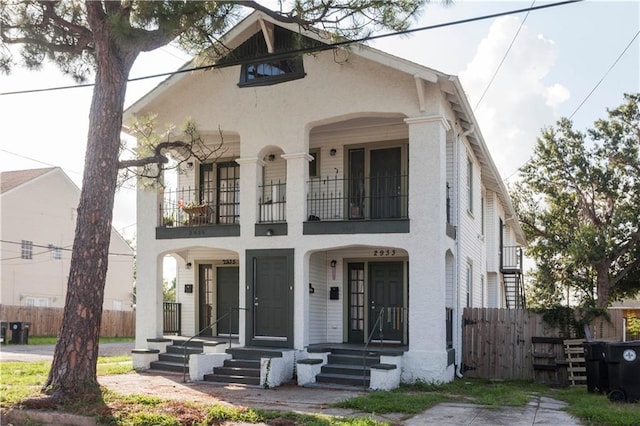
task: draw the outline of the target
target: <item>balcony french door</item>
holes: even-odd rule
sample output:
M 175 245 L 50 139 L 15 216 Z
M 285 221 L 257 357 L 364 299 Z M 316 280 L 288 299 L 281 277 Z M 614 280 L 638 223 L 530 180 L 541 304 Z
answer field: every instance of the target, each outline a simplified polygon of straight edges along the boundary
M 357 148 L 349 150 L 348 159 L 348 219 L 389 219 L 402 217 L 402 150 L 399 146 L 394 148 L 374 149 Z
M 232 161 L 231 162 L 209 163 L 200 165 L 199 188 L 200 201 L 210 206 L 215 206 L 215 223 L 222 224 L 235 224 L 239 222 L 239 165 Z

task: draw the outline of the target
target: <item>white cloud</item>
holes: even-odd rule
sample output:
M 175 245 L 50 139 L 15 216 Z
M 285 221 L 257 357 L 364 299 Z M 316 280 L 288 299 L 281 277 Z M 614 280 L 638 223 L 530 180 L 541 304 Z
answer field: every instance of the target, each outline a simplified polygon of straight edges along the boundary
M 530 157 L 536 140 L 542 128 L 554 124 L 558 117 L 557 107 L 569 98 L 569 90 L 561 84 L 556 82 L 549 84 L 544 81 L 554 65 L 558 54 L 556 44 L 542 35 L 532 33 L 525 24 L 521 29 L 509 53 L 483 99 L 475 111 L 482 133 L 497 166 L 504 178 L 510 175 Z M 499 18 L 492 24 L 487 35 L 478 45 L 475 56 L 460 74 L 460 79 L 470 99 L 470 104 L 474 107 L 480 98 L 518 30 L 521 20 L 516 17 L 509 16 Z

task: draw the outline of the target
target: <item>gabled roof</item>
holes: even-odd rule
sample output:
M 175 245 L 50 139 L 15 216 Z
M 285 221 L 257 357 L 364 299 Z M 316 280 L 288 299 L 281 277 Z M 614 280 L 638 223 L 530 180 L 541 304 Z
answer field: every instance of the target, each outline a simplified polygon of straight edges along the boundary
M 517 218 L 507 189 L 490 154 L 470 105 L 458 77 L 444 73 L 387 53 L 360 43 L 348 44 L 352 52 L 364 58 L 381 64 L 414 77 L 418 87 L 425 81 L 439 84 L 444 95 L 454 113 L 461 130 L 465 133 L 476 157 L 481 164 L 483 181 L 490 190 L 496 192 L 505 209 L 507 221 L 514 227 L 518 243 L 526 245 L 523 231 Z M 246 17 L 226 33 L 220 40 L 220 44 L 231 51 L 262 30 L 267 40 L 273 32 L 273 27 L 278 26 L 300 34 L 319 43 L 330 45 L 335 39 L 320 30 L 305 29 L 296 24 L 280 22 L 264 13 L 256 11 Z M 167 88 L 188 76 L 188 72 L 180 72 L 169 77 L 125 110 L 124 115 L 124 123 L 138 110 L 143 108 Z M 196 67 L 195 60 L 183 64 L 180 71 Z
M 58 168 L 55 167 L 51 167 L 49 168 L 31 169 L 23 170 L 9 171 L 0 173 L 0 194 L 4 194 L 10 190 L 22 185 Z

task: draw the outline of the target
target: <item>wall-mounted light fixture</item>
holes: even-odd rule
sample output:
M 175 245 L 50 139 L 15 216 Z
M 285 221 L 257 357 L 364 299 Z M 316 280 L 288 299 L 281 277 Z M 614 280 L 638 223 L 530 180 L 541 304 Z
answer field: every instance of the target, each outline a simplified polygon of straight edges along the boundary
M 194 166 L 194 162 L 190 161 L 186 163 L 186 169 L 188 170 L 192 170 Z
M 330 151 L 330 156 L 335 156 L 337 154 L 337 150 L 334 148 L 333 147 Z
M 274 234 L 274 230 L 270 228 L 266 230 L 266 235 L 269 236 L 273 236 Z
M 335 280 L 336 278 L 336 270 L 337 262 L 334 258 L 334 260 L 331 260 L 330 264 L 332 272 L 332 279 Z
M 268 157 L 268 161 L 274 161 L 275 159 L 275 154 L 269 154 Z
M 185 266 L 186 269 L 189 270 L 192 268 L 192 264 L 191 262 L 187 262 Z

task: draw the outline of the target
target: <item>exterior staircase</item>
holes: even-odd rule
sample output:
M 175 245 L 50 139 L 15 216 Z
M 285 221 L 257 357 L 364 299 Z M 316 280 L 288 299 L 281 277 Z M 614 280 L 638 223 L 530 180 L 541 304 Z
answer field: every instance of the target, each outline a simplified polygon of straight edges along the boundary
M 278 358 L 282 357 L 282 351 L 275 349 L 269 349 L 244 347 L 227 349 L 226 352 L 232 355 L 232 359 L 225 360 L 222 367 L 215 367 L 213 373 L 204 375 L 204 381 L 210 382 L 243 384 L 260 386 L 260 362 L 261 358 Z
M 188 373 L 189 369 L 188 359 L 184 358 L 191 354 L 198 354 L 203 352 L 203 342 L 195 341 L 190 341 L 183 347 L 185 340 L 174 340 L 172 344 L 167 347 L 167 352 L 159 354 L 159 360 L 151 362 L 150 369 L 155 371 L 159 371 L 183 373 Z
M 523 275 L 523 251 L 521 247 L 517 246 L 501 246 L 500 269 L 503 275 L 503 279 L 505 300 L 506 309 L 526 309 L 526 304 Z
M 378 348 L 362 348 L 334 347 L 330 349 L 330 353 L 327 358 L 328 363 L 321 367 L 321 371 L 316 377 L 316 382 L 318 386 L 330 386 L 334 385 L 347 386 L 369 387 L 370 383 L 371 369 L 372 365 L 380 364 L 381 355 L 401 355 L 404 351 L 400 349 Z

